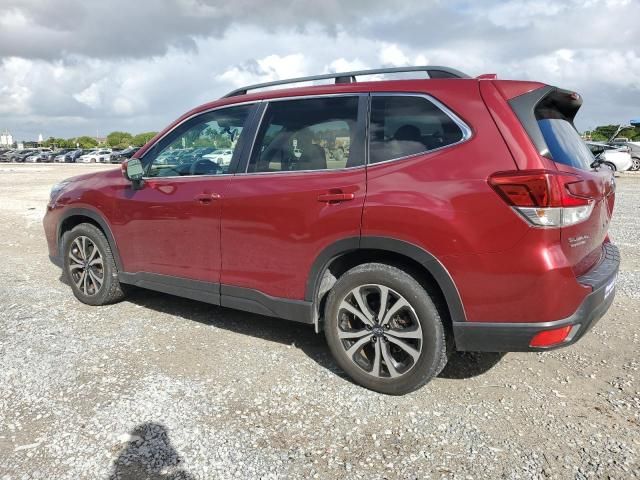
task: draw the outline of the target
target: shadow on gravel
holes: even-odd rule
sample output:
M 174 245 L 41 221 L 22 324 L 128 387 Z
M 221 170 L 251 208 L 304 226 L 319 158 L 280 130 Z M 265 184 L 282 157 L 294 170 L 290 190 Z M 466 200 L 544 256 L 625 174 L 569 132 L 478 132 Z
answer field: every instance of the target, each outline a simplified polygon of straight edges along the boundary
M 137 480 L 141 479 L 154 480 L 196 480 L 193 476 L 181 468 L 182 459 L 170 442 L 167 430 L 163 425 L 154 423 L 145 423 L 138 426 L 130 433 L 114 463 L 112 472 L 108 480 Z
M 342 378 L 350 380 L 334 362 L 323 335 L 319 335 L 314 332 L 313 326 L 221 307 L 197 301 L 144 289 L 132 287 L 126 298 L 128 302 L 162 313 L 213 326 L 237 333 L 287 345 L 291 345 L 301 350 L 310 358 L 321 366 Z
M 500 362 L 505 355 L 504 353 L 472 352 L 454 352 L 451 356 L 446 366 L 438 377 L 445 379 L 466 379 L 475 377 L 484 374 Z

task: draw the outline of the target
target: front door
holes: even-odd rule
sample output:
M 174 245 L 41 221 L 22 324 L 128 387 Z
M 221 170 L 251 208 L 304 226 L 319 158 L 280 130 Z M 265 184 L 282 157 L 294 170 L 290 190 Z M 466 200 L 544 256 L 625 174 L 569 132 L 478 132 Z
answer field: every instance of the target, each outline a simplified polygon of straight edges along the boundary
M 180 124 L 146 153 L 142 159 L 145 170 L 145 178 L 141 189 L 135 190 L 129 185 L 118 194 L 116 218 L 113 227 L 125 273 L 143 272 L 219 284 L 220 278 L 220 229 L 221 199 L 228 189 L 232 170 L 237 162 L 242 131 L 252 106 L 244 105 L 214 110 L 203 113 Z

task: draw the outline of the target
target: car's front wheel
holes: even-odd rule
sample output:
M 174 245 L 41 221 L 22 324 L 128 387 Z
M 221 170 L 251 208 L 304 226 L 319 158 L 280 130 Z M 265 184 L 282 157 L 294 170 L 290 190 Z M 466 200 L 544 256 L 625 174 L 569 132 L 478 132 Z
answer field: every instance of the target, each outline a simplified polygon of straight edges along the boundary
M 632 166 L 629 170 L 636 171 L 640 170 L 640 157 L 632 157 Z
M 81 302 L 91 305 L 105 305 L 119 301 L 124 298 L 124 292 L 117 275 L 117 267 L 109 244 L 104 234 L 94 224 L 82 223 L 63 235 L 64 272 L 74 294 Z
M 329 294 L 325 308 L 325 334 L 329 346 L 336 361 L 345 372 L 360 385 L 382 393 L 398 395 L 408 393 L 424 385 L 441 371 L 447 360 L 447 344 L 444 326 L 439 312 L 430 296 L 416 279 L 403 270 L 386 264 L 370 263 L 353 268 L 340 277 Z

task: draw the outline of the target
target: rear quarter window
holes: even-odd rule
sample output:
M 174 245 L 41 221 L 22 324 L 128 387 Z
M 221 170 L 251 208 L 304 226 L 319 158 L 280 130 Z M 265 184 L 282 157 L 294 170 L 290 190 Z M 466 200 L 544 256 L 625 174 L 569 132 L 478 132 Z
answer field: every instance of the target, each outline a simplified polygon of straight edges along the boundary
M 460 142 L 465 138 L 465 133 L 459 124 L 454 121 L 447 113 L 425 97 L 414 95 L 374 95 L 371 101 L 370 130 L 370 163 L 377 163 L 423 153 Z

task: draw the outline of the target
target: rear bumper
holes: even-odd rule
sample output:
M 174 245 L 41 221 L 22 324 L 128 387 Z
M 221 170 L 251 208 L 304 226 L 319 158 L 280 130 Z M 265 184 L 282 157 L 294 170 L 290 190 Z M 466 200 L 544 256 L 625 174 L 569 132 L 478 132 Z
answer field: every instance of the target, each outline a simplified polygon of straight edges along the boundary
M 598 265 L 582 276 L 577 278 L 578 282 L 592 287 L 592 292 L 588 294 L 575 312 L 568 317 L 557 321 L 538 323 L 518 323 L 454 322 L 453 328 L 457 350 L 464 351 L 507 352 L 524 351 L 545 351 L 570 345 L 576 342 L 590 330 L 606 312 L 612 304 L 615 294 L 615 284 L 620 262 L 619 250 L 613 244 L 607 243 L 604 247 L 605 253 Z M 540 332 L 559 328 L 566 326 L 573 326 L 564 342 L 548 347 L 530 347 L 529 345 L 533 337 Z

